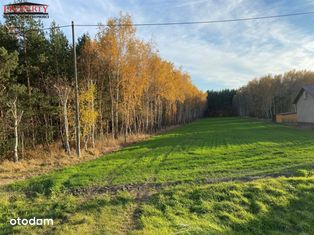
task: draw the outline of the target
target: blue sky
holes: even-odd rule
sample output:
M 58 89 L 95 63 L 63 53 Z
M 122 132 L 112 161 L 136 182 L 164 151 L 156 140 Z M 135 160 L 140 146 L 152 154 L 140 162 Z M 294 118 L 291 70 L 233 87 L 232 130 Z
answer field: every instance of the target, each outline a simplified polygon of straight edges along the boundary
M 207 25 L 138 27 L 137 33 L 140 38 L 151 41 L 155 44 L 163 58 L 172 61 L 177 66 L 190 73 L 194 84 L 204 91 L 209 89 L 238 88 L 252 79 L 263 75 L 280 73 L 294 69 L 314 69 L 314 15 L 246 22 L 220 23 Z M 132 16 L 134 23 L 140 23 L 194 21 L 250 17 L 266 15 L 272 15 L 306 11 L 314 11 L 314 1 L 305 0 L 212 0 L 107 0 L 32 0 L 36 2 L 49 4 L 50 19 L 44 21 L 47 27 L 54 19 L 59 25 L 70 24 L 72 19 L 78 24 L 86 24 L 105 23 L 109 17 L 118 16 L 120 12 L 127 13 Z M 92 36 L 98 30 L 91 28 L 80 28 L 77 33 L 79 37 L 83 32 L 89 32 Z M 13 1 L 2 0 L 2 6 Z M 65 30 L 69 36 L 69 28 Z

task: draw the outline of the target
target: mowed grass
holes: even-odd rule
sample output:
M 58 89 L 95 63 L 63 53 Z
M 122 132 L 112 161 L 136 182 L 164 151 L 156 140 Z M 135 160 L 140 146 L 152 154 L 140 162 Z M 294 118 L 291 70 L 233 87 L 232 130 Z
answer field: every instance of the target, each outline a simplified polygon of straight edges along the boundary
M 314 133 L 250 119 L 230 118 L 202 119 L 201 120 L 126 148 L 93 161 L 71 167 L 1 188 L 0 196 L 0 234 L 20 233 L 25 234 L 109 234 L 265 234 L 314 234 L 314 178 L 311 173 L 314 166 Z M 56 224 L 52 227 L 13 227 L 9 225 L 10 218 L 53 218 Z M 107 187 L 109 191 L 100 193 L 95 189 Z M 127 186 L 125 190 L 110 190 L 110 188 Z M 75 196 L 71 194 L 74 189 L 81 193 Z M 137 185 L 131 190 L 127 190 L 130 185 Z M 289 175 L 289 177 L 274 178 L 281 175 Z M 256 176 L 265 179 L 252 180 Z M 89 193 L 81 189 L 91 189 Z M 156 184 L 162 187 L 151 187 Z

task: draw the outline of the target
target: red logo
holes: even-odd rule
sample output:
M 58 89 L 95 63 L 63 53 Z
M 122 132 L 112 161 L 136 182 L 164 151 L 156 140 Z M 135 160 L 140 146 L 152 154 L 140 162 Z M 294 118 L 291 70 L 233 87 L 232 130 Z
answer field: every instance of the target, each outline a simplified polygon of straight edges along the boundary
M 47 18 L 49 17 L 48 12 L 48 5 L 28 2 L 20 2 L 22 3 L 17 3 L 5 5 L 4 8 L 4 14 L 3 12 L 4 17 L 8 17 L 23 16 L 37 18 Z

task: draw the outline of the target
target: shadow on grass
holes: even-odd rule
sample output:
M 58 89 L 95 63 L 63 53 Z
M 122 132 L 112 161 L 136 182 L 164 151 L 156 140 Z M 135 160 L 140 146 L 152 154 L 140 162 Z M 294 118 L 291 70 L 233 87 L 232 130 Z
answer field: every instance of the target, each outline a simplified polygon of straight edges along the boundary
M 314 228 L 314 178 L 295 178 L 289 179 L 265 180 L 247 183 L 238 183 L 218 184 L 207 187 L 182 187 L 165 190 L 159 194 L 154 195 L 148 204 L 148 209 L 143 211 L 143 215 L 145 218 L 144 230 L 154 231 L 162 228 L 150 223 L 158 216 L 160 221 L 165 221 L 166 228 L 173 230 L 173 233 L 196 234 L 252 234 L 256 235 L 273 234 L 313 234 Z M 180 228 L 180 224 L 185 224 L 184 228 Z
M 28 234 L 55 234 L 52 230 L 57 229 L 62 232 L 62 227 L 76 225 L 76 223 L 84 223 L 84 219 L 72 221 L 72 217 L 78 214 L 90 216 L 96 220 L 99 214 L 103 210 L 114 211 L 119 208 L 125 208 L 135 202 L 135 197 L 127 192 L 117 192 L 117 195 L 110 195 L 106 194 L 95 197 L 88 198 L 78 197 L 72 197 L 71 195 L 63 194 L 56 198 L 45 198 L 36 199 L 33 201 L 28 201 L 27 198 L 20 198 L 16 201 L 8 203 L 0 204 L 0 235 L 19 234 L 19 232 L 29 229 Z M 54 220 L 54 226 L 50 228 L 44 226 L 34 227 L 12 226 L 9 222 L 11 218 L 16 218 L 18 217 L 28 219 L 35 218 L 50 218 Z M 109 216 L 116 217 L 115 213 Z M 45 231 L 42 233 L 39 231 Z
M 21 190 L 33 197 L 39 194 L 50 195 L 64 189 L 93 185 L 141 183 L 151 179 L 157 182 L 164 180 L 182 180 L 200 177 L 226 177 L 228 172 L 235 171 L 239 174 L 256 174 L 257 170 L 262 172 L 268 169 L 277 171 L 300 166 L 300 162 L 305 165 L 314 163 L 314 159 L 311 159 L 311 151 L 313 151 L 314 133 L 307 132 L 249 119 L 229 118 L 213 118 L 200 120 L 151 139 L 128 147 L 120 151 L 87 163 L 77 165 L 52 173 L 47 176 L 38 177 L 12 187 L 13 190 Z M 285 153 L 286 148 L 293 152 L 288 157 Z M 298 150 L 302 153 L 303 158 L 294 155 Z M 158 157 L 164 155 L 160 162 L 155 162 Z M 264 142 L 271 146 L 260 144 Z
M 259 213 L 261 209 L 259 203 L 255 203 L 261 200 L 258 195 L 256 195 L 250 199 L 251 209 L 253 213 L 257 214 L 255 218 L 246 223 L 231 224 L 232 230 L 244 234 L 291 234 L 313 234 L 314 228 L 314 187 L 307 184 L 299 186 L 299 190 L 295 193 L 294 198 L 288 201 L 286 205 L 270 205 L 270 209 L 265 213 Z

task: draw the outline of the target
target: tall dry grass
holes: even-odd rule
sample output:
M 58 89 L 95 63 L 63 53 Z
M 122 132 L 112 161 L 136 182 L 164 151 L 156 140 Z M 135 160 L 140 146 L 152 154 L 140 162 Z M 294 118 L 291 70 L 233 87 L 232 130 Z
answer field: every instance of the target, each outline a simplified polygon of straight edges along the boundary
M 72 165 L 92 160 L 100 157 L 104 155 L 118 150 L 127 145 L 147 139 L 152 135 L 144 134 L 129 135 L 126 139 L 122 136 L 117 139 L 109 138 L 98 139 L 95 144 L 95 148 L 82 149 L 82 155 L 79 159 L 76 155 L 75 149 L 71 149 L 71 154 L 67 155 L 61 147 L 61 142 L 57 142 L 49 146 L 49 151 L 42 146 L 36 146 L 36 149 L 28 150 L 25 151 L 23 159 L 16 163 L 9 160 L 5 160 L 0 163 L 0 185 L 3 185 L 15 182 L 15 181 L 25 179 L 34 176 L 43 174 L 53 170 L 62 168 L 66 166 Z

